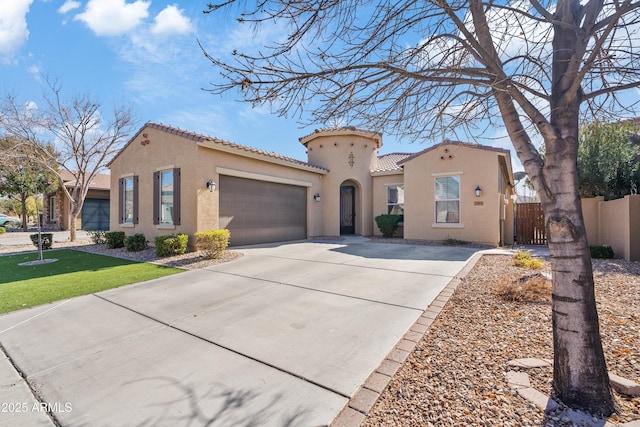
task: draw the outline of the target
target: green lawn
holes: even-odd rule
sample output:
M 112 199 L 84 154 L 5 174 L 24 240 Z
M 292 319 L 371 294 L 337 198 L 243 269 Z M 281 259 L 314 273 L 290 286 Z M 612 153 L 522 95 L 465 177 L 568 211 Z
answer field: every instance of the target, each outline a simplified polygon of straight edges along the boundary
M 111 257 L 70 250 L 49 250 L 44 253 L 44 259 L 57 258 L 57 262 L 32 266 L 18 266 L 23 262 L 37 260 L 38 254 L 34 253 L 6 256 L 0 256 L 0 314 L 45 303 L 93 293 L 125 285 L 161 277 L 182 272 L 183 270 L 144 263 L 140 263 Z

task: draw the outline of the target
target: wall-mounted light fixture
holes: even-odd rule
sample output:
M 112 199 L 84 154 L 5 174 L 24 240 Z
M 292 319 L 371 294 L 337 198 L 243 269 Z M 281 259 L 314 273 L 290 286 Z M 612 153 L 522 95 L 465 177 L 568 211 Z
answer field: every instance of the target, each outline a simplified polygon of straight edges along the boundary
M 215 182 L 211 179 L 209 179 L 206 184 L 207 189 L 211 192 L 214 192 L 216 188 L 216 186 Z
M 480 197 L 482 193 L 482 190 L 479 185 L 475 188 L 475 193 L 476 197 Z
M 315 193 L 313 197 L 316 202 L 320 202 L 321 198 L 320 194 L 319 193 Z

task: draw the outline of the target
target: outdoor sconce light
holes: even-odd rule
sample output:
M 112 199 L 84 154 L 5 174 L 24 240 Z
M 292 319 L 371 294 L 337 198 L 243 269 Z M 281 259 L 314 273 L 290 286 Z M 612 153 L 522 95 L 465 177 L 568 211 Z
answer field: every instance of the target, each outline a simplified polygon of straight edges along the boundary
M 480 197 L 482 192 L 482 191 L 479 185 L 475 188 L 475 193 L 476 197 Z
M 319 193 L 316 193 L 313 197 L 316 202 L 320 202 L 321 198 Z
M 214 192 L 216 188 L 216 186 L 215 182 L 211 179 L 207 181 L 206 185 L 207 189 L 211 192 Z

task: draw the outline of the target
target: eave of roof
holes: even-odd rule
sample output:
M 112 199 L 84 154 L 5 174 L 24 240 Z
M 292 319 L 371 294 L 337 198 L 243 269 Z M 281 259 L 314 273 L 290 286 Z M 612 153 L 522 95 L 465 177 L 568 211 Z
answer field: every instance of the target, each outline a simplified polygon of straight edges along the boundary
M 493 151 L 510 157 L 510 153 L 509 150 L 504 149 L 496 147 L 488 146 L 480 144 L 458 141 L 454 141 L 446 139 L 443 142 L 436 144 L 416 153 L 413 154 L 398 162 L 399 166 L 407 162 L 428 152 L 436 149 L 442 146 L 447 145 L 453 145 L 485 150 L 489 151 Z
M 355 135 L 373 139 L 376 141 L 377 148 L 382 147 L 382 134 L 378 132 L 360 129 L 352 126 L 343 127 L 332 129 L 316 129 L 312 133 L 299 138 L 299 141 L 306 147 L 309 142 L 319 137 L 326 136 L 334 136 Z
M 200 146 L 208 148 L 232 153 L 243 156 L 311 171 L 319 173 L 325 174 L 329 171 L 324 168 L 273 152 L 263 150 L 235 143 L 218 138 L 197 133 L 171 126 L 153 122 L 147 122 L 125 145 L 108 164 L 109 167 L 125 149 L 147 128 L 151 128 L 182 137 L 194 141 Z

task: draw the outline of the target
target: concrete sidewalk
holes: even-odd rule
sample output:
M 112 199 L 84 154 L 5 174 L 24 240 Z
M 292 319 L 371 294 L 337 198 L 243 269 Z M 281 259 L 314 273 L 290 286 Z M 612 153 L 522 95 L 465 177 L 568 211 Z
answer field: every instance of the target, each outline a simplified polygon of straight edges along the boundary
M 37 233 L 37 230 L 31 230 L 27 232 L 17 231 L 6 233 L 0 236 L 0 246 L 32 245 L 29 235 Z M 47 231 L 43 230 L 42 233 L 53 233 L 53 242 L 69 242 L 69 231 Z M 77 239 L 83 239 L 88 237 L 87 231 L 77 230 Z
M 301 425 L 328 425 L 449 281 L 463 267 L 476 250 L 463 248 L 372 243 L 361 237 L 340 242 L 303 242 L 242 248 L 245 256 L 237 261 L 31 309 L 0 316 L 0 344 L 27 380 L 16 380 L 15 370 L 0 356 L 0 401 L 31 398 L 30 403 L 44 401 L 49 413 L 0 414 L 0 425 L 46 425 L 50 416 L 63 426 L 90 425 Z

